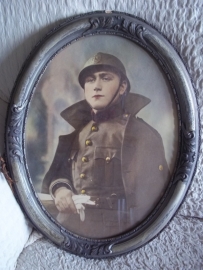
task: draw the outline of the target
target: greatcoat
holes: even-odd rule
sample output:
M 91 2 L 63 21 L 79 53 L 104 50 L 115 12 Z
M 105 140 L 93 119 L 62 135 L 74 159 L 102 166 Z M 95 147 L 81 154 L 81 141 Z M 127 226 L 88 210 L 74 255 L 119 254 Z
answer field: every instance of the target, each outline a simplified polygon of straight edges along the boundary
M 164 192 L 169 180 L 169 173 L 167 163 L 165 158 L 164 149 L 161 137 L 157 131 L 141 119 L 135 116 L 137 113 L 151 101 L 147 98 L 137 94 L 130 93 L 126 98 L 124 107 L 127 118 L 123 141 L 121 147 L 121 168 L 122 178 L 127 204 L 127 208 L 130 215 L 131 224 L 136 225 L 149 215 L 152 210 L 154 209 Z M 60 185 L 60 179 L 64 179 L 72 189 L 75 194 L 76 192 L 73 186 L 74 180 L 72 176 L 72 167 L 69 161 L 72 147 L 75 138 L 82 129 L 91 119 L 91 109 L 85 100 L 83 100 L 71 106 L 61 113 L 62 117 L 71 125 L 76 129 L 73 133 L 59 137 L 59 142 L 54 159 L 43 181 L 42 188 L 42 193 L 49 193 L 50 186 L 54 181 L 59 179 L 59 187 Z

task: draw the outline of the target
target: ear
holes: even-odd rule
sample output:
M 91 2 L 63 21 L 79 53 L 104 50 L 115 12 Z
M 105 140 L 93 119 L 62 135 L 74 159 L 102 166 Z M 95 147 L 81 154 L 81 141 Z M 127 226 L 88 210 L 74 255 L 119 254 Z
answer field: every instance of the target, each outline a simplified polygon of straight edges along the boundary
M 127 81 L 125 80 L 123 80 L 120 85 L 119 92 L 120 95 L 122 95 L 126 92 L 127 86 Z

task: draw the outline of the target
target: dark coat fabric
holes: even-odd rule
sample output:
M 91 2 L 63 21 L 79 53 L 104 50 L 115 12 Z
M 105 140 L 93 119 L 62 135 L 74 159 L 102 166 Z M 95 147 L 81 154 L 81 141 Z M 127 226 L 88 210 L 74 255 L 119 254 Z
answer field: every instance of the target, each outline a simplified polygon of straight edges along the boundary
M 135 225 L 137 224 L 149 215 L 149 213 L 153 210 L 163 194 L 169 179 L 169 173 L 167 164 L 165 158 L 164 149 L 161 137 L 158 132 L 141 119 L 136 117 L 136 114 L 151 101 L 147 98 L 137 94 L 129 93 L 125 102 L 125 112 L 129 114 L 128 121 L 126 125 L 123 142 L 121 148 L 121 167 L 123 183 L 127 202 L 127 208 L 130 214 L 131 223 Z M 68 161 L 70 157 L 71 149 L 75 138 L 80 131 L 91 119 L 90 107 L 84 100 L 71 106 L 61 113 L 62 117 L 76 129 L 73 133 L 59 137 L 59 142 L 54 159 L 43 181 L 42 190 L 43 193 L 49 193 L 49 187 L 52 181 L 62 178 L 68 180 L 71 186 L 73 181 L 72 176 L 71 165 Z

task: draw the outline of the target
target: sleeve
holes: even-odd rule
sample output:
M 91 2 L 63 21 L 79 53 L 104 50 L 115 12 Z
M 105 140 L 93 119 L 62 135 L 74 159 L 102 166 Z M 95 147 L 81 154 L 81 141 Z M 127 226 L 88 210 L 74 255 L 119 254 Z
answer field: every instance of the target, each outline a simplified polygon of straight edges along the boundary
M 75 132 L 71 133 L 73 134 L 61 136 L 59 137 L 59 141 L 53 161 L 50 167 L 43 180 L 41 192 L 44 193 L 50 193 L 53 197 L 53 193 L 60 187 L 66 186 L 69 189 L 73 190 L 72 179 L 72 169 L 70 157 L 71 150 L 71 146 L 75 137 Z
M 161 137 L 158 132 L 143 121 L 143 120 L 138 119 L 131 121 L 128 132 L 126 130 L 125 141 L 123 147 L 123 161 L 122 165 L 123 173 L 124 185 L 126 193 L 129 211 L 132 224 L 137 224 L 149 215 L 155 208 L 165 192 L 168 185 L 169 185 L 170 175 L 167 163 L 165 157 L 163 142 Z

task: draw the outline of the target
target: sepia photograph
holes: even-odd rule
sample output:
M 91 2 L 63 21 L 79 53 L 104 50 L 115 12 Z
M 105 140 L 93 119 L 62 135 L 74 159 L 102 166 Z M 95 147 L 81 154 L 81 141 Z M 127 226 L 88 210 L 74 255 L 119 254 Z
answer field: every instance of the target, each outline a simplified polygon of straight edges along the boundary
M 70 232 L 83 237 L 92 238 L 104 238 L 113 237 L 131 231 L 147 219 L 163 197 L 171 178 L 177 158 L 178 140 L 178 116 L 174 98 L 169 80 L 156 60 L 147 50 L 125 38 L 107 35 L 97 35 L 78 40 L 60 50 L 48 63 L 43 73 L 36 84 L 27 115 L 25 130 L 25 152 L 28 171 L 35 191 L 40 201 L 50 215 L 63 227 Z

